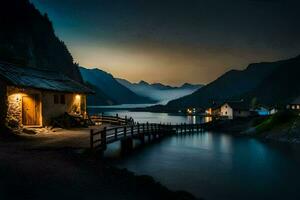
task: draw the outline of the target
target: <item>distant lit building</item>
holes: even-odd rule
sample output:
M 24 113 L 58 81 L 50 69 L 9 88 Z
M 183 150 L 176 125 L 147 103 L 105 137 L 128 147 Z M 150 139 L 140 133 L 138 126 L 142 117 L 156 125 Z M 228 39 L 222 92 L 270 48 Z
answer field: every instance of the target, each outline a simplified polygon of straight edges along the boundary
M 186 114 L 191 115 L 196 115 L 198 113 L 198 109 L 194 108 L 187 108 L 186 110 Z
M 238 118 L 247 117 L 251 116 L 252 112 L 250 110 L 249 106 L 247 105 L 242 101 L 237 101 L 239 102 L 226 102 L 221 106 L 220 113 L 220 117 L 227 118 L 227 119 L 231 119 Z
M 270 109 L 270 115 L 273 115 L 277 113 L 279 109 L 274 107 Z
M 269 107 L 263 106 L 259 106 L 254 109 L 252 110 L 255 112 L 260 116 L 267 116 L 271 114 L 271 109 L 267 108 Z M 275 112 L 274 109 L 273 112 Z
M 300 97 L 297 98 L 285 107 L 288 109 L 291 110 L 300 110 Z
M 208 116 L 213 116 L 211 117 L 218 116 L 219 116 L 221 111 L 221 106 L 219 106 L 215 105 L 215 106 L 210 107 L 205 110 L 205 114 Z

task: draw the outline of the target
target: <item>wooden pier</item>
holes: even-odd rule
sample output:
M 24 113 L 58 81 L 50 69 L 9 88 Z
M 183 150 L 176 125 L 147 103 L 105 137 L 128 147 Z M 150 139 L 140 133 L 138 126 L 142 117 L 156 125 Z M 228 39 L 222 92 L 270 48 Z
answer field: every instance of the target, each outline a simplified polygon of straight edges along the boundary
M 140 124 L 136 123 L 137 124 L 106 128 L 105 126 L 103 130 L 90 129 L 90 146 L 91 150 L 96 151 L 100 151 L 104 152 L 106 149 L 108 144 L 118 141 L 121 141 L 121 147 L 123 151 L 130 151 L 133 147 L 133 139 L 137 139 L 141 141 L 141 144 L 145 144 L 147 140 L 148 143 L 154 140 L 156 140 L 168 135 L 177 134 L 189 134 L 197 132 L 202 132 L 205 128 L 205 123 L 199 124 L 179 124 L 175 125 L 167 124 L 145 123 Z
M 134 124 L 134 120 L 132 118 L 128 118 L 126 115 L 124 118 L 118 116 L 118 114 L 114 116 L 108 116 L 100 114 L 96 114 L 98 115 L 93 115 L 89 117 L 92 122 L 97 125 L 104 124 L 121 125 L 130 125 Z

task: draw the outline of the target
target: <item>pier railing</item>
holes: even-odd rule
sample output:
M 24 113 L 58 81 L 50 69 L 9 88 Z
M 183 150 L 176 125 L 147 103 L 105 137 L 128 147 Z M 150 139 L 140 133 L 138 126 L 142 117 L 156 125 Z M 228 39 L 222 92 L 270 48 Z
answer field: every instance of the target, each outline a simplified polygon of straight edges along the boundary
M 90 129 L 90 149 L 95 150 L 105 151 L 108 143 L 112 143 L 119 140 L 122 142 L 127 140 L 132 143 L 132 139 L 136 139 L 140 140 L 143 145 L 146 137 L 148 142 L 149 141 L 157 139 L 167 135 L 174 134 L 190 134 L 196 132 L 203 131 L 205 127 L 204 124 L 180 124 L 174 125 L 168 124 L 146 123 L 141 124 L 137 123 L 136 124 L 120 126 L 107 128 L 105 126 L 102 130 Z
M 126 115 L 125 118 L 119 117 L 118 115 L 114 116 L 103 115 L 101 114 L 95 114 L 97 115 L 92 115 L 91 114 L 90 119 L 94 124 L 98 125 L 103 124 L 121 125 L 129 125 L 134 124 L 134 120 L 132 118 L 128 118 Z

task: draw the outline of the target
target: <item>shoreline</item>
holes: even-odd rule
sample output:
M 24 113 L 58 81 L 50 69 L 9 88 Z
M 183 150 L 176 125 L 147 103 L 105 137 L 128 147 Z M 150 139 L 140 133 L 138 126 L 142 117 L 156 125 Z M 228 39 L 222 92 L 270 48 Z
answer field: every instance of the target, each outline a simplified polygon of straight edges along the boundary
M 185 191 L 172 191 L 155 180 L 151 176 L 143 175 L 137 175 L 125 169 L 119 169 L 111 165 L 103 159 L 89 153 L 86 149 L 78 148 L 61 148 L 57 149 L 47 148 L 28 148 L 27 144 L 31 144 L 26 140 L 23 141 L 19 139 L 13 138 L 6 139 L 1 137 L 0 140 L 0 173 L 1 177 L 0 188 L 0 197 L 7 199 L 27 198 L 32 199 L 90 199 L 98 198 L 110 200 L 125 199 L 158 199 L 193 200 L 197 198 Z
M 253 117 L 241 119 L 227 120 L 221 120 L 210 122 L 208 126 L 208 131 L 220 132 L 229 134 L 237 136 L 246 137 L 256 138 L 265 141 L 290 144 L 296 145 L 300 145 L 300 127 L 294 127 L 295 122 L 285 122 L 282 124 L 278 123 L 272 128 L 265 130 L 259 130 L 260 124 L 256 121 L 266 121 L 273 116 L 269 116 L 267 117 Z M 296 121 L 298 120 L 300 119 L 296 119 Z

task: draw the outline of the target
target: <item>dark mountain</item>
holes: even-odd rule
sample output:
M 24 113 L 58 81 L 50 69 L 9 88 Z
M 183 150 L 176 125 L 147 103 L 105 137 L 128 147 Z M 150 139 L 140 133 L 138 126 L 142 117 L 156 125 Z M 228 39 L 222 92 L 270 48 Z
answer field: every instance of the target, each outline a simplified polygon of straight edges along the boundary
M 185 108 L 191 106 L 204 108 L 208 106 L 213 102 L 218 102 L 231 99 L 243 99 L 250 103 L 254 98 L 258 102 L 269 105 L 283 103 L 283 104 L 294 98 L 300 94 L 300 89 L 296 86 L 300 79 L 297 75 L 300 70 L 299 60 L 300 56 L 292 59 L 275 62 L 270 62 L 251 64 L 243 71 L 233 70 L 226 73 L 211 83 L 201 88 L 192 94 L 170 102 L 167 105 L 168 109 L 173 108 Z
M 173 87 L 168 85 L 166 85 L 159 83 L 155 83 L 151 84 L 152 87 L 157 89 L 160 90 L 166 90 L 177 89 L 177 87 Z
M 300 96 L 299 78 L 300 68 L 300 55 L 298 57 L 288 60 L 281 62 L 279 66 L 265 79 L 252 91 L 248 94 L 243 95 L 243 99 L 250 101 L 255 98 L 259 102 L 269 105 L 285 105 L 292 102 L 295 99 Z
M 185 84 L 183 86 L 179 87 L 174 87 L 166 85 L 159 83 L 150 84 L 144 81 L 140 81 L 139 83 L 132 83 L 124 79 L 116 79 L 117 81 L 137 94 L 141 96 L 143 96 L 159 101 L 160 104 L 165 104 L 169 101 L 192 93 L 201 87 L 201 85 L 197 85 Z
M 103 91 L 99 88 L 96 86 L 92 84 L 87 81 L 84 83 L 96 93 L 87 97 L 87 104 L 90 105 L 117 105 L 118 103 L 118 102 L 107 95 L 106 95 L 104 91 Z
M 197 84 L 184 83 L 182 86 L 179 87 L 182 89 L 195 89 L 196 90 L 204 86 L 205 85 Z
M 88 105 L 101 105 L 124 104 L 128 104 L 149 103 L 154 103 L 154 101 L 149 98 L 140 96 L 136 94 L 132 91 L 115 80 L 112 75 L 97 68 L 93 69 L 87 69 L 80 66 L 80 71 L 82 75 L 84 81 L 88 83 L 92 89 L 96 90 L 96 95 L 88 97 Z
M 0 12 L 0 25 L 1 29 L 0 34 L 0 60 L 6 62 L 17 64 L 23 66 L 28 66 L 59 71 L 78 81 L 82 81 L 77 65 L 73 63 L 73 59 L 66 46 L 55 34 L 51 21 L 48 18 L 47 14 L 42 15 L 28 0 L 7 0 L 5 1 L 1 1 Z

